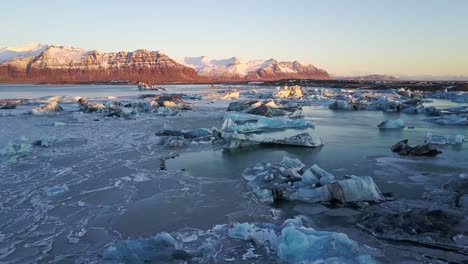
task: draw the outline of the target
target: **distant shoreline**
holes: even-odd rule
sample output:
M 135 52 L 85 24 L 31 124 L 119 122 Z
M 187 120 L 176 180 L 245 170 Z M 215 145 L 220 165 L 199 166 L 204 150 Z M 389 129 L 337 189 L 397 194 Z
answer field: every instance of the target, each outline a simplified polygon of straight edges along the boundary
M 406 88 L 404 89 L 429 91 L 444 90 L 446 89 L 454 91 L 468 91 L 468 81 L 409 81 L 405 80 L 391 81 L 368 81 L 346 80 L 292 80 L 288 79 L 286 80 L 268 81 L 248 82 L 250 81 L 230 82 L 171 82 L 155 83 L 155 85 L 211 85 L 215 86 L 220 85 L 246 85 L 269 86 L 274 86 L 297 85 L 313 87 L 329 87 L 347 89 L 358 89 L 356 88 L 379 90 Z M 49 83 L 43 82 L 39 83 L 21 82 L 0 82 L 0 85 L 16 84 L 35 85 L 137 85 L 137 82 L 131 81 L 111 81 L 109 82 L 71 82 Z

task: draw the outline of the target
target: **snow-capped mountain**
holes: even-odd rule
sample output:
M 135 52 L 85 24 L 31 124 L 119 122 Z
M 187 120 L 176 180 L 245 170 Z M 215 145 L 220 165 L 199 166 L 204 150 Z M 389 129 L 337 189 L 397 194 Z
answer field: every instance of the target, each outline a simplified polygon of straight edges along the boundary
M 247 80 L 248 81 L 270 80 L 289 79 L 331 79 L 327 72 L 312 65 L 303 65 L 296 61 L 292 62 L 279 62 L 273 59 L 265 60 L 242 61 L 235 57 L 217 60 L 203 56 L 201 57 L 187 57 L 179 62 L 195 69 L 199 75 L 204 76 L 215 81 L 219 81 L 227 79 L 237 81 Z
M 35 46 L 30 50 L 14 48 L 5 48 L 1 50 L 0 57 L 5 59 L 0 65 L 0 82 L 24 82 L 70 83 L 85 82 L 136 81 L 143 81 L 152 83 L 165 82 L 197 82 L 201 79 L 194 69 L 180 64 L 161 53 L 156 51 L 138 50 L 131 52 L 118 52 L 102 53 L 97 51 L 63 46 L 46 45 L 41 47 Z M 11 51 L 22 50 L 13 56 Z
M 62 83 L 93 82 L 128 81 L 136 82 L 141 81 L 152 83 L 177 82 L 223 82 L 246 81 L 261 81 L 287 79 L 331 79 L 327 72 L 312 65 L 303 65 L 297 61 L 291 62 L 279 62 L 273 59 L 267 60 L 242 61 L 235 57 L 218 60 L 203 57 L 185 58 L 178 63 L 169 57 L 157 51 L 150 51 L 142 49 L 131 52 L 116 52 L 102 53 L 98 51 L 62 46 L 33 44 L 19 47 L 0 48 L 0 82 L 20 82 L 24 83 L 33 82 Z

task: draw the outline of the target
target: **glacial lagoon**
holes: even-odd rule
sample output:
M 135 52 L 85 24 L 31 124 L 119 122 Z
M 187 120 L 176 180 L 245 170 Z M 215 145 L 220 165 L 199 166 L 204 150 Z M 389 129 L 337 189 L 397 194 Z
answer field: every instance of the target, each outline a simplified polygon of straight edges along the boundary
M 0 146 L 5 146 L 23 136 L 30 142 L 53 136 L 56 142 L 50 147 L 32 147 L 29 155 L 12 164 L 2 160 L 0 167 L 0 196 L 2 213 L 0 217 L 0 262 L 59 262 L 73 259 L 88 262 L 101 262 L 103 254 L 112 260 L 116 253 L 109 249 L 122 248 L 121 241 L 144 241 L 161 232 L 168 232 L 182 244 L 178 249 L 195 254 L 199 248 L 208 248 L 205 239 L 212 232 L 218 235 L 211 246 L 218 255 L 209 257 L 209 249 L 192 262 L 210 261 L 243 263 L 242 256 L 253 247 L 258 255 L 250 259 L 253 263 L 277 262 L 276 254 L 269 253 L 264 246 L 234 241 L 227 235 L 237 223 L 267 224 L 276 231 L 284 221 L 302 215 L 308 218 L 309 226 L 317 230 L 343 233 L 359 244 L 359 254 L 384 263 L 433 261 L 437 259 L 458 262 L 467 261 L 466 240 L 466 225 L 460 232 L 458 243 L 464 250 L 451 250 L 414 243 L 379 238 L 359 227 L 359 223 L 369 211 L 360 205 L 349 206 L 331 203 L 308 203 L 293 201 L 280 201 L 272 205 L 263 203 L 256 198 L 243 176 L 244 170 L 259 163 L 279 163 L 285 156 L 299 159 L 307 168 L 316 164 L 339 179 L 352 175 L 371 176 L 383 193 L 390 193 L 395 203 L 422 204 L 437 208 L 442 204 L 429 198 L 427 194 L 468 173 L 468 144 L 436 146 L 442 153 L 435 157 L 400 156 L 389 149 L 399 140 L 408 139 L 411 145 L 423 144 L 428 132 L 434 135 L 468 135 L 467 125 L 442 125 L 427 121 L 425 114 L 411 114 L 381 111 L 333 111 L 323 103 L 315 103 L 302 107 L 303 119 L 314 123 L 312 128 L 288 129 L 269 133 L 283 138 L 304 132 L 316 133 L 323 140 L 323 147 L 309 148 L 275 145 L 261 145 L 238 149 L 223 149 L 222 144 L 194 141 L 175 148 L 163 146 L 157 132 L 167 129 L 221 128 L 230 100 L 214 99 L 210 94 L 221 90 L 234 88 L 242 92 L 238 101 L 255 98 L 249 91 L 253 89 L 260 93 L 271 93 L 276 87 L 237 86 L 212 88 L 202 85 L 169 85 L 165 93 L 181 93 L 204 96 L 202 100 L 187 99 L 193 108 L 173 115 L 162 115 L 152 112 L 140 114 L 134 118 L 105 117 L 96 113 L 81 113 L 74 99 L 59 101 L 64 110 L 50 115 L 29 115 L 29 111 L 48 100 L 32 100 L 13 109 L 0 110 Z M 134 86 L 100 85 L 0 85 L 0 99 L 22 98 L 31 99 L 52 96 L 86 97 L 95 101 L 135 100 L 139 94 L 154 93 L 138 91 Z M 380 121 L 402 119 L 406 128 L 383 130 L 377 127 Z M 423 105 L 441 108 L 468 106 L 446 100 L 432 99 Z M 167 259 L 179 263 L 191 258 L 181 258 Z M 228 245 L 237 249 L 228 251 Z

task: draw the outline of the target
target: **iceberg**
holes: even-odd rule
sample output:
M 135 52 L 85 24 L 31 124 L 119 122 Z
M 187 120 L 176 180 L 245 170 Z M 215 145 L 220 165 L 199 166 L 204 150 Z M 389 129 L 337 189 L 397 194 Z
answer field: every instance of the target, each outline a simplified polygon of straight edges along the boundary
M 275 231 L 277 228 L 273 225 L 263 225 L 247 223 L 235 224 L 233 228 L 229 230 L 229 237 L 247 241 L 253 241 L 258 246 L 263 246 L 269 249 L 268 251 L 276 253 L 280 261 L 286 263 L 358 263 L 365 264 L 375 263 L 374 259 L 368 255 L 359 255 L 359 245 L 345 234 L 335 232 L 319 231 L 307 226 L 307 222 L 304 216 L 299 215 L 292 219 L 285 220 L 280 230 Z
M 222 137 L 227 143 L 224 148 L 240 148 L 254 145 L 263 144 L 280 145 L 284 145 L 306 147 L 318 147 L 323 145 L 321 139 L 316 135 L 309 132 L 301 133 L 291 137 L 281 138 L 274 138 L 262 135 L 256 134 L 243 134 L 235 132 L 233 133 L 223 133 Z
M 461 144 L 463 143 L 465 138 L 464 136 L 459 134 L 451 136 L 446 136 L 432 135 L 431 133 L 427 133 L 425 141 L 426 143 L 439 145 L 454 144 Z
M 400 129 L 405 127 L 402 119 L 398 119 L 394 120 L 387 120 L 382 122 L 377 126 L 381 129 Z
M 269 118 L 260 116 L 250 115 L 245 115 L 228 115 L 226 116 L 234 121 L 244 122 L 244 124 L 240 125 L 231 126 L 224 131 L 229 132 L 253 132 L 258 131 L 278 129 L 299 128 L 307 128 L 315 126 L 312 122 L 301 119 L 292 119 L 294 120 L 283 118 Z
M 316 165 L 303 172 L 304 165 L 299 160 L 295 160 L 285 157 L 281 163 L 275 164 L 267 164 L 261 163 L 253 167 L 245 169 L 243 173 L 244 178 L 248 181 L 248 184 L 261 202 L 272 203 L 280 199 L 301 201 L 314 203 L 336 201 L 343 203 L 365 201 L 383 201 L 384 198 L 380 190 L 371 177 L 367 176 L 360 177 L 354 176 L 342 180 L 336 181 L 334 176 L 323 170 Z
M 55 113 L 63 110 L 63 109 L 57 102 L 53 101 L 47 104 L 44 104 L 38 107 L 33 109 L 31 112 L 31 114 L 36 115 L 47 115 Z
M 296 99 L 304 97 L 303 90 L 300 86 L 296 85 L 294 86 L 286 86 L 277 90 L 273 95 L 274 97 L 283 98 L 296 98 Z
M 279 259 L 286 263 L 375 263 L 371 256 L 367 255 L 359 255 L 359 248 L 357 243 L 349 238 L 346 234 L 333 232 L 321 231 L 317 231 L 314 229 L 301 226 L 292 221 L 282 228 L 277 251 Z
M 439 124 L 448 125 L 468 125 L 468 118 L 460 115 L 452 114 L 450 115 L 442 116 L 430 117 L 426 119 L 425 120 Z

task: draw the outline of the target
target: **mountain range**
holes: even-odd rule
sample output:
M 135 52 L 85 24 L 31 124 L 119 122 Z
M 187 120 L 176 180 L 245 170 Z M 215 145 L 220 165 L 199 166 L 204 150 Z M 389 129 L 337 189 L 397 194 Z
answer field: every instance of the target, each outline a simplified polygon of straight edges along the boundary
M 297 61 L 291 62 L 277 61 L 273 59 L 265 60 L 242 61 L 235 57 L 218 60 L 205 57 L 187 57 L 180 60 L 175 60 L 160 52 L 141 49 L 130 52 L 125 51 L 104 53 L 94 50 L 86 50 L 78 48 L 62 46 L 37 44 L 32 44 L 24 46 L 0 48 L 0 82 L 7 83 L 72 83 L 126 81 L 133 82 L 143 81 L 150 83 L 169 83 L 173 82 L 194 83 L 253 81 L 265 81 L 287 79 L 308 79 L 327 80 L 331 79 L 327 72 L 312 65 L 304 65 Z

